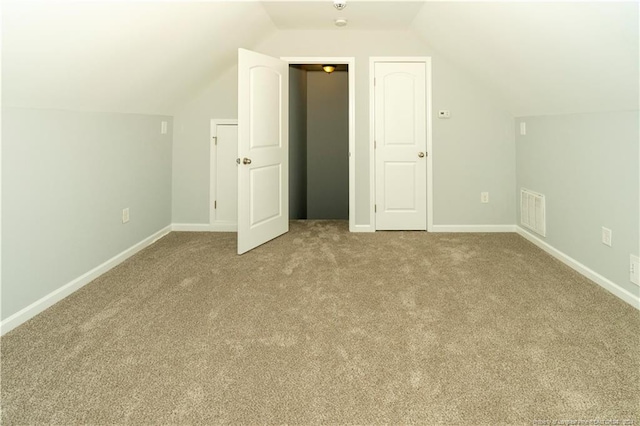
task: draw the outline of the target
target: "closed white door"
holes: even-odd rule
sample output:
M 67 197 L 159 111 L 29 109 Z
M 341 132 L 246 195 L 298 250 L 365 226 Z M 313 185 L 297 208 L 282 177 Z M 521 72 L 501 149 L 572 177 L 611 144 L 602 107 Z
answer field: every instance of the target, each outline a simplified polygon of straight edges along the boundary
M 375 224 L 377 230 L 426 230 L 427 218 L 426 167 L 427 163 L 426 138 L 426 64 L 422 62 L 409 63 L 387 62 L 375 62 L 374 98 L 375 184 Z
M 239 48 L 238 103 L 238 234 L 238 254 L 244 253 L 288 231 L 288 69 L 288 64 L 278 59 Z
M 237 120 L 211 120 L 211 165 L 210 198 L 211 202 L 210 211 L 210 223 L 212 231 L 237 232 L 237 209 L 238 205 L 237 196 L 237 166 L 236 161 L 238 150 L 238 137 Z

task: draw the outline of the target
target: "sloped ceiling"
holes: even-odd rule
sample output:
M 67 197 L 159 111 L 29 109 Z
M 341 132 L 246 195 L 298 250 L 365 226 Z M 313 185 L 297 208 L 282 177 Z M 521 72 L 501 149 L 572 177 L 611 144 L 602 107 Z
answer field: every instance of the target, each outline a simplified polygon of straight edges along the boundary
M 97 111 L 171 114 L 176 105 L 192 95 L 237 61 L 237 47 L 249 48 L 276 30 L 259 2 L 153 2 L 35 1 L 21 0 L 2 3 L 2 73 L 3 105 Z
M 329 31 L 380 30 L 413 30 L 433 49 L 465 70 L 473 80 L 493 90 L 515 116 L 613 110 L 638 109 L 638 2 L 547 2 L 367 1 L 348 0 L 348 7 L 341 13 L 332 8 L 332 0 L 244 1 L 180 1 L 4 0 L 2 8 L 2 100 L 4 105 L 81 110 L 170 114 L 182 103 L 196 94 L 237 62 L 237 47 L 251 48 L 276 32 L 291 29 L 325 29 Z M 347 28 L 336 28 L 331 21 L 337 16 L 345 16 L 351 21 Z
M 427 2 L 414 21 L 413 28 L 432 47 L 468 71 L 477 81 L 490 87 L 505 101 L 508 109 L 516 116 L 638 109 L 639 51 L 638 2 L 535 2 Z

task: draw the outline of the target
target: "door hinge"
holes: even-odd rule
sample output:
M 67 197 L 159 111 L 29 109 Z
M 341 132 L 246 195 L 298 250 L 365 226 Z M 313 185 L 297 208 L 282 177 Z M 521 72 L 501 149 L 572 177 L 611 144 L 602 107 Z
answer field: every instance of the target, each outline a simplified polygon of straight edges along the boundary
M 374 149 L 378 148 L 377 147 L 377 142 L 378 141 L 374 140 Z
M 374 204 L 374 213 L 378 212 L 377 211 L 377 204 Z
M 215 200 L 214 203 L 214 209 L 217 209 L 217 200 Z
M 215 136 L 211 138 L 214 140 L 214 145 L 218 146 L 217 145 L 217 136 Z
M 374 85 L 375 87 L 377 83 L 376 79 L 377 80 L 374 76 Z

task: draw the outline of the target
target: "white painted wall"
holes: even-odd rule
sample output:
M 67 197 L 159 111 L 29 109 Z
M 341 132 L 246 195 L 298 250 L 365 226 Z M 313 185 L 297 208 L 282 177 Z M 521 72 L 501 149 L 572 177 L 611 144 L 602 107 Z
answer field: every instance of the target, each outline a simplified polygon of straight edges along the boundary
M 224 72 L 222 76 L 211 83 L 205 90 L 178 109 L 174 116 L 174 138 L 172 158 L 173 163 L 172 186 L 172 217 L 174 223 L 203 224 L 209 224 L 210 128 L 210 119 L 220 119 L 237 118 L 237 65 Z
M 466 70 L 500 99 L 514 116 L 542 115 L 637 109 L 640 35 L 639 30 L 640 4 L 636 1 L 486 1 L 470 2 L 448 1 L 427 1 L 412 23 L 412 30 L 450 60 Z
M 355 56 L 356 62 L 356 224 L 369 224 L 369 192 L 369 116 L 368 57 L 373 56 L 433 56 L 433 111 L 450 108 L 453 117 L 447 121 L 433 119 L 434 194 L 434 223 L 446 225 L 467 224 L 513 224 L 515 220 L 515 153 L 512 116 L 498 104 L 494 96 L 462 71 L 445 60 L 421 40 L 409 32 L 401 31 L 279 31 L 253 49 L 277 57 L 326 56 Z M 208 123 L 211 118 L 235 118 L 237 114 L 237 69 L 231 69 L 179 109 L 175 116 L 173 202 L 174 221 L 184 223 L 206 223 L 208 201 Z M 480 190 L 490 192 L 491 204 L 480 204 Z
M 126 114 L 76 112 L 37 109 L 2 108 L 2 316 L 3 320 L 82 275 L 167 226 L 171 223 L 171 172 L 172 118 L 165 116 L 149 116 Z M 122 224 L 122 208 L 130 208 L 130 222 Z M 160 129 L 163 120 L 168 122 L 169 132 L 161 136 Z
M 235 63 L 237 46 L 250 46 L 276 29 L 259 2 L 135 1 L 8 0 L 2 3 L 2 70 L 3 80 L 11 83 L 3 86 L 3 106 L 156 114 L 172 114 L 175 106 L 201 91 L 216 76 Z
M 640 247 L 640 111 L 631 111 L 528 117 L 521 117 L 516 120 L 516 128 L 520 122 L 526 122 L 526 136 L 518 134 L 516 138 L 517 160 L 517 188 L 523 187 L 544 194 L 546 199 L 547 235 L 539 238 L 636 296 L 640 295 L 640 288 L 629 282 L 629 254 L 639 255 Z M 601 230 L 603 226 L 613 230 L 612 248 L 601 243 Z

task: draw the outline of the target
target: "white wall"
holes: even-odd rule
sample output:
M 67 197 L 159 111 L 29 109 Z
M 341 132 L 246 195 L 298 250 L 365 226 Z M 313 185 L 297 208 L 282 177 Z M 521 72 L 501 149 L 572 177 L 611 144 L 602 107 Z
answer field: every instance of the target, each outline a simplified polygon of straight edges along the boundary
M 639 26 L 640 4 L 636 1 L 427 1 L 412 23 L 412 29 L 435 48 L 473 75 L 496 96 L 504 98 L 504 105 L 516 116 L 545 115 L 635 109 L 638 101 L 639 69 L 638 55 L 640 42 Z
M 165 227 L 171 224 L 171 117 L 124 114 L 75 112 L 38 109 L 2 108 L 2 316 L 3 320 L 75 279 Z M 122 224 L 122 208 L 130 208 L 130 223 Z M 162 120 L 169 122 L 169 134 L 159 134 Z
M 368 31 L 279 31 L 252 49 L 275 57 L 295 56 L 352 56 L 356 58 L 356 224 L 369 224 L 369 209 L 372 202 L 369 197 L 369 56 L 432 56 L 433 68 L 433 110 L 450 109 L 453 117 L 446 121 L 433 118 L 433 148 L 434 176 L 434 223 L 447 225 L 464 224 L 515 224 L 515 153 L 512 116 L 497 104 L 493 96 L 461 71 L 436 54 L 421 40 L 409 32 L 401 31 L 372 32 Z M 208 123 L 211 118 L 237 118 L 237 69 L 231 69 L 177 111 L 175 118 L 174 150 L 173 211 L 175 222 L 206 223 L 208 219 L 208 137 Z M 480 204 L 480 190 L 490 192 L 491 204 Z
M 237 118 L 237 66 L 230 69 L 219 78 L 214 81 L 200 94 L 178 109 L 174 116 L 173 152 L 172 157 L 173 165 L 172 186 L 172 217 L 174 223 L 209 224 L 210 148 L 210 119 Z
M 640 129 L 639 111 L 617 111 L 611 112 L 530 117 L 521 117 L 516 120 L 516 127 L 521 122 L 526 122 L 526 136 L 518 135 L 516 139 L 517 159 L 517 189 L 523 187 L 544 194 L 546 199 L 547 237 L 541 239 L 637 297 L 640 289 L 629 281 L 629 254 L 639 255 L 640 247 Z M 601 230 L 603 226 L 613 230 L 612 248 L 601 243 Z
M 66 0 L 2 0 L 2 75 L 5 82 L 2 93 L 4 106 L 152 114 L 171 114 L 176 104 L 183 102 L 208 84 L 212 75 L 219 75 L 236 61 L 237 46 L 254 45 L 259 39 L 276 29 L 260 2 L 214 1 L 88 1 Z

